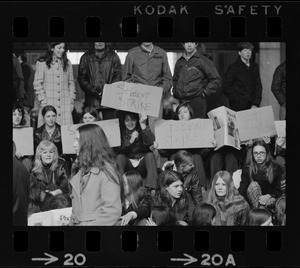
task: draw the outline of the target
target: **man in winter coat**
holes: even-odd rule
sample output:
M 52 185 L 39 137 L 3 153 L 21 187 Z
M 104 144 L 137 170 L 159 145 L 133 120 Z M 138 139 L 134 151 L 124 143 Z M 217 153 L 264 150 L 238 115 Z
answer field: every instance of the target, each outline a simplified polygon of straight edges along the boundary
M 221 88 L 221 78 L 212 61 L 207 58 L 204 54 L 200 53 L 197 49 L 198 43 L 192 42 L 186 42 L 182 44 L 185 50 L 182 57 L 178 59 L 175 65 L 173 80 L 174 89 L 173 90 L 174 97 L 179 100 L 180 103 L 188 102 L 192 108 L 194 113 L 194 118 L 207 118 L 207 106 L 206 97 L 215 93 Z
M 103 91 L 104 85 L 114 83 L 122 80 L 122 66 L 118 55 L 113 51 L 108 49 L 105 42 L 95 42 L 94 47 L 90 50 L 83 54 L 80 60 L 78 71 L 78 76 L 77 80 L 81 88 L 85 93 L 85 99 L 84 108 L 88 106 L 96 108 L 98 112 L 102 111 L 102 116 L 104 120 L 108 119 L 112 119 L 116 118 L 116 111 L 110 108 L 101 106 L 101 102 Z
M 134 47 L 128 51 L 124 66 L 123 77 L 123 81 L 133 83 L 137 83 L 151 86 L 162 87 L 163 89 L 163 99 L 167 96 L 172 86 L 172 77 L 169 65 L 166 51 L 150 42 L 143 42 L 138 46 Z M 156 119 L 150 115 L 149 120 L 149 125 L 152 131 L 154 130 L 154 122 Z M 163 110 L 161 106 L 158 118 L 162 118 Z
M 230 109 L 237 111 L 245 110 L 259 107 L 262 97 L 262 85 L 260 77 L 258 65 L 251 61 L 252 51 L 254 47 L 251 43 L 246 42 L 238 43 L 238 53 L 239 55 L 236 61 L 228 67 L 227 71 L 223 79 L 223 89 L 224 95 L 228 98 L 229 102 Z
M 286 118 L 286 61 L 285 61 L 279 65 L 275 70 L 273 77 L 271 89 L 280 106 L 279 120 L 285 120 Z

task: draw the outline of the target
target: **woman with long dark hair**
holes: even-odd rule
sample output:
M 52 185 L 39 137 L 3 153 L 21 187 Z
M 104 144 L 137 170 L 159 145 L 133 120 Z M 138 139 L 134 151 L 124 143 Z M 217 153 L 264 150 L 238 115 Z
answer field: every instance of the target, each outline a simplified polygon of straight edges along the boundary
M 43 118 L 41 115 L 42 108 L 47 105 L 53 105 L 56 109 L 58 113 L 57 116 L 57 123 L 61 125 L 69 125 L 73 124 L 72 113 L 76 96 L 72 65 L 70 61 L 67 59 L 65 43 L 59 42 L 52 42 L 48 44 L 48 48 L 45 55 L 38 59 L 36 66 L 36 70 L 34 78 L 34 90 L 41 107 L 37 127 L 40 127 L 43 123 Z
M 116 160 L 119 166 L 121 173 L 123 174 L 128 171 L 135 170 L 140 173 L 143 178 L 143 185 L 152 191 L 152 196 L 155 190 L 157 181 L 157 164 L 156 159 L 154 154 L 150 148 L 152 146 L 155 139 L 154 135 L 149 127 L 147 123 L 147 115 L 143 114 L 139 114 L 126 111 L 120 115 L 121 144 L 121 146 L 115 149 L 117 156 Z
M 270 152 L 269 147 L 264 141 L 258 140 L 253 143 L 251 150 L 251 157 L 248 165 L 247 165 L 242 169 L 241 180 L 239 190 L 240 194 L 244 196 L 248 201 L 250 205 L 254 208 L 258 208 L 259 206 L 263 206 L 270 207 L 274 206 L 276 199 L 281 196 L 281 179 L 283 172 L 282 168 L 273 159 Z
M 192 220 L 192 214 L 195 206 L 188 192 L 186 192 L 183 186 L 183 179 L 181 174 L 175 171 L 171 170 L 167 170 L 160 173 L 159 178 L 159 182 L 157 191 L 155 193 L 155 197 L 153 198 L 153 202 L 152 206 L 164 206 L 169 207 L 176 218 L 177 225 L 187 226 Z
M 78 164 L 79 170 L 77 174 L 70 179 L 70 183 L 72 187 L 72 216 L 70 221 L 70 225 L 103 225 L 110 226 L 115 224 L 121 216 L 122 208 L 122 202 L 124 199 L 124 189 L 122 177 L 118 170 L 113 151 L 109 145 L 107 138 L 101 127 L 95 124 L 85 124 L 78 128 L 75 135 L 75 140 L 73 145 L 78 156 Z

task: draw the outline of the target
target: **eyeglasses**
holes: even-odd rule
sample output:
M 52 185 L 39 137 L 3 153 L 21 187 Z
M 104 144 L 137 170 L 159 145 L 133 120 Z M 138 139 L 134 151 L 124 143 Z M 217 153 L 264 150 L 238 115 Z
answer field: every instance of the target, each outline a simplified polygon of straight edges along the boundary
M 253 152 L 253 155 L 256 156 L 265 156 L 266 154 L 267 153 L 262 151 L 260 152 Z

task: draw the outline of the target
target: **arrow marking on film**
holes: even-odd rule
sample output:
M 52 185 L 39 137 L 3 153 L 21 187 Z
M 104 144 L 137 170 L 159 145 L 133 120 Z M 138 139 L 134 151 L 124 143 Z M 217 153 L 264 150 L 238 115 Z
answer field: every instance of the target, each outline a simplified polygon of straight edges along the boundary
M 47 261 L 47 262 L 43 264 L 46 265 L 47 265 L 58 260 L 58 258 L 54 256 L 47 253 L 43 253 L 47 256 L 49 257 L 47 258 L 33 258 L 30 260 L 35 261 Z
M 183 255 L 187 257 L 188 258 L 171 258 L 171 261 L 188 261 L 182 265 L 188 265 L 190 264 L 198 261 L 197 259 L 189 255 L 184 253 Z

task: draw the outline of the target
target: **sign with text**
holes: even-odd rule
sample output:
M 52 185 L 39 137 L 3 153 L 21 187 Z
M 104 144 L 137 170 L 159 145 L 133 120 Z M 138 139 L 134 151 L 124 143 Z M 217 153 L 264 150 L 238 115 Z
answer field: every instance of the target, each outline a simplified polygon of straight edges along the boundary
M 286 120 L 282 120 L 278 121 L 275 121 L 275 125 L 277 133 L 278 136 L 281 137 L 286 137 Z
M 36 213 L 31 214 L 28 218 L 28 226 L 65 226 L 69 224 L 70 218 L 72 214 L 72 207 L 66 207 L 68 208 L 56 209 L 55 209 L 48 211 Z
M 271 137 L 277 135 L 275 124 L 273 111 L 272 106 L 265 106 L 267 107 L 262 107 L 254 109 L 250 109 L 242 111 L 236 112 L 236 116 L 238 127 L 240 140 L 243 141 L 259 138 L 262 138 L 263 136 L 267 136 Z
M 114 119 L 110 120 L 106 120 L 93 122 L 90 124 L 96 124 L 100 126 L 103 130 L 106 135 L 107 138 L 110 146 L 113 147 L 120 146 L 121 142 L 120 134 L 119 121 L 118 119 Z M 75 135 L 75 133 L 78 127 L 79 127 L 85 124 L 75 124 L 73 125 L 65 126 L 61 126 L 61 133 L 62 139 L 63 153 L 66 154 L 75 154 L 75 150 L 73 146 Z
M 15 142 L 16 148 L 16 152 L 21 153 L 24 155 L 32 155 L 34 154 L 33 129 L 32 127 L 26 127 L 22 128 L 13 128 L 13 141 Z
M 147 115 L 157 117 L 159 116 L 159 111 L 161 103 L 162 94 L 163 88 L 159 87 L 145 85 L 125 82 L 120 81 L 112 84 L 105 84 L 102 98 L 101 105 L 112 108 L 120 110 L 128 111 L 138 113 L 144 113 Z
M 186 121 L 165 120 L 161 119 L 156 121 L 155 122 L 155 137 L 158 144 L 158 149 L 174 149 L 197 148 L 213 147 L 214 136 L 213 123 L 211 119 L 194 119 Z

